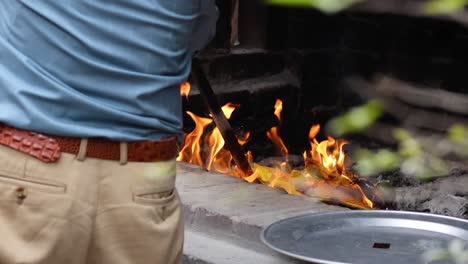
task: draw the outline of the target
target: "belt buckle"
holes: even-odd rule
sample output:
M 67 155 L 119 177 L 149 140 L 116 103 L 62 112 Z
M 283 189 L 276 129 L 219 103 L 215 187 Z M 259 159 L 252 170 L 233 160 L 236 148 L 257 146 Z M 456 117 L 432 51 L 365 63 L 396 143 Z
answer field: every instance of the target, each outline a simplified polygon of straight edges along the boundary
M 45 135 L 33 132 L 29 132 L 5 126 L 1 126 L 0 131 L 0 144 L 4 145 L 16 150 L 34 157 L 44 162 L 49 163 L 55 162 L 59 160 L 61 154 L 59 145 L 56 140 Z

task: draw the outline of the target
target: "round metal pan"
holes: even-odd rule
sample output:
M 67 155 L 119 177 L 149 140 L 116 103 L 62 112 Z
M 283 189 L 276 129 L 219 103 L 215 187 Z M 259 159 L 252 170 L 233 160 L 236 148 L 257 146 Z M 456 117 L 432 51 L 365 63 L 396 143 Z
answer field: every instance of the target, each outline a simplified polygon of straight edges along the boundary
M 397 211 L 346 211 L 320 214 L 309 214 L 285 219 L 275 222 L 263 230 L 261 239 L 268 246 L 276 251 L 294 258 L 314 263 L 335 264 L 351 263 L 356 264 L 373 264 L 377 263 L 388 264 L 412 264 L 423 263 L 422 254 L 433 249 L 447 248 L 450 242 L 457 239 L 465 242 L 465 246 L 468 245 L 468 221 L 450 217 L 428 214 Z M 439 261 L 433 263 L 452 263 Z

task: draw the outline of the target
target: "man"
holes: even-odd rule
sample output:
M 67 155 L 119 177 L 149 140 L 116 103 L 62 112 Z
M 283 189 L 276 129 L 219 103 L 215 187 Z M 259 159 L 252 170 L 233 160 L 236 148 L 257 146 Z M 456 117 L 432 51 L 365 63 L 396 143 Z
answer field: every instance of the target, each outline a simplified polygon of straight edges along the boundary
M 0 263 L 83 264 L 164 264 L 180 262 L 183 242 L 183 222 L 180 202 L 174 187 L 175 179 L 175 159 L 182 136 L 181 103 L 178 86 L 189 76 L 192 53 L 206 44 L 213 35 L 217 16 L 214 0 L 0 0 L 0 235 Z

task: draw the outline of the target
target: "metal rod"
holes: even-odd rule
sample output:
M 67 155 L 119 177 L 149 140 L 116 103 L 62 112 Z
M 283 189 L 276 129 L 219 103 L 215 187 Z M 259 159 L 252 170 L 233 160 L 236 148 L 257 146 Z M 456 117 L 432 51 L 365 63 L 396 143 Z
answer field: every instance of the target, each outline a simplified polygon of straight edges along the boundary
M 238 142 L 233 130 L 224 114 L 208 80 L 201 66 L 201 62 L 198 58 L 194 58 L 192 62 L 192 76 L 197 84 L 201 95 L 210 112 L 211 113 L 215 123 L 220 131 L 222 136 L 225 141 L 225 147 L 230 151 L 234 161 L 246 177 L 252 174 L 252 170 Z

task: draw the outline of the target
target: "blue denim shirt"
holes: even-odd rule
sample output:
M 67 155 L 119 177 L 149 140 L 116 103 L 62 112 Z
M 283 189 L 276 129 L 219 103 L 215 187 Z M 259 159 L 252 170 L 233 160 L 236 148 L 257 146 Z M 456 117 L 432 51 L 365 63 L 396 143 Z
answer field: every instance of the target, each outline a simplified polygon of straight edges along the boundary
M 0 121 L 15 127 L 55 135 L 82 137 L 106 137 L 111 139 L 128 141 L 165 138 L 176 135 L 182 140 L 182 113 L 179 86 L 189 76 L 191 57 L 194 49 L 201 49 L 214 34 L 217 11 L 213 0 L 0 0 Z

